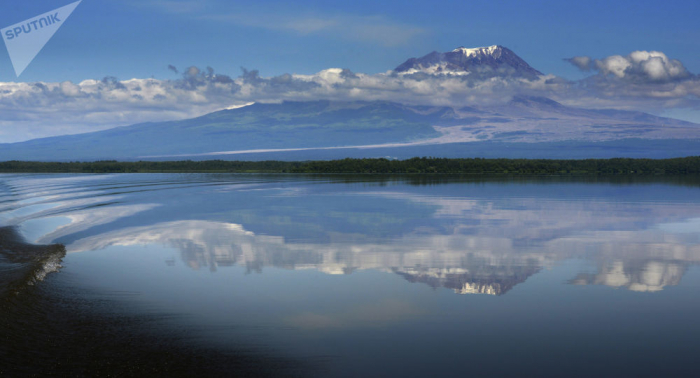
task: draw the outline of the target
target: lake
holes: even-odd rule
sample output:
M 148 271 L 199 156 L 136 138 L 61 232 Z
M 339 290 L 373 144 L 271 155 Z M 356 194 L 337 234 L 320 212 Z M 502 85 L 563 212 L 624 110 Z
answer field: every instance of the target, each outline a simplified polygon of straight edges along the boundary
M 116 174 L 112 175 L 4 174 L 0 176 L 0 264 L 2 292 L 0 375 L 143 376 L 312 376 L 331 377 L 404 376 L 695 376 L 700 348 L 700 184 L 697 179 L 529 177 L 371 176 L 320 176 L 244 174 Z

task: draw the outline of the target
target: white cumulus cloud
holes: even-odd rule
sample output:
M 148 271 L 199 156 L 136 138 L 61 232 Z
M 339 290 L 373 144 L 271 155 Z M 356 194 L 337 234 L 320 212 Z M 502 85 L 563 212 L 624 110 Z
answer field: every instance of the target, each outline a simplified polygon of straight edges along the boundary
M 583 71 L 589 71 L 594 70 L 605 76 L 610 76 L 621 79 L 639 82 L 665 82 L 686 79 L 693 76 L 687 70 L 680 61 L 673 59 L 669 59 L 663 52 L 653 51 L 635 51 L 626 56 L 615 55 L 599 59 L 595 59 L 585 56 L 579 56 L 567 60 Z

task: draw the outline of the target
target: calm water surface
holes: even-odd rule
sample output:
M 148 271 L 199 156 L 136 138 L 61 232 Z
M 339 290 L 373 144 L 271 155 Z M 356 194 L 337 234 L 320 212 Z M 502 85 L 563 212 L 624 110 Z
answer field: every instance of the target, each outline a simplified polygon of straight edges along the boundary
M 700 184 L 682 181 L 528 178 L 523 179 L 407 178 L 323 176 L 187 174 L 37 175 L 0 175 L 0 293 L 2 297 L 0 375 L 104 375 L 319 376 L 696 376 L 700 343 Z

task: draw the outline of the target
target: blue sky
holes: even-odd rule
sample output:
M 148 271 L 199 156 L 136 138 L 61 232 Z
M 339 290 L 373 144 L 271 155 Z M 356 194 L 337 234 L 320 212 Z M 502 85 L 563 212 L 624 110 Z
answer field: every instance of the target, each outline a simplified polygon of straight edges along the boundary
M 433 50 L 446 51 L 459 46 L 473 47 L 500 44 L 510 48 L 538 70 L 571 79 L 582 78 L 583 74 L 561 59 L 581 55 L 597 58 L 640 50 L 658 50 L 684 63 L 690 72 L 700 72 L 700 28 L 696 17 L 700 12 L 700 1 L 590 1 L 580 2 L 558 1 L 347 1 L 243 2 L 218 0 L 178 1 L 152 0 L 85 0 L 19 79 L 26 81 L 78 81 L 110 75 L 121 79 L 150 77 L 167 78 L 175 74 L 166 69 L 167 65 L 211 67 L 230 75 L 238 75 L 241 66 L 259 70 L 263 77 L 291 73 L 309 74 L 331 67 L 348 68 L 356 72 L 376 73 L 391 69 L 410 57 L 423 55 Z M 67 0 L 35 0 L 30 2 L 2 2 L 0 14 L 0 26 L 7 26 L 71 2 Z M 6 50 L 0 60 L 0 81 L 16 80 Z
M 218 0 L 84 0 L 18 79 L 5 48 L 0 55 L 0 143 L 53 135 L 91 131 L 141 122 L 180 119 L 255 101 L 312 100 L 384 100 L 423 105 L 466 106 L 507 102 L 514 95 L 544 96 L 570 106 L 638 110 L 700 122 L 700 34 L 698 1 L 493 1 L 332 1 L 304 0 L 292 2 L 245 2 Z M 505 78 L 477 83 L 473 77 L 398 77 L 387 72 L 411 57 L 420 57 L 432 51 L 448 51 L 460 46 L 477 47 L 496 44 L 507 46 L 544 75 L 528 82 Z M 3 2 L 0 6 L 0 29 L 73 2 L 69 0 L 35 0 L 22 2 Z M 329 68 L 349 69 L 353 75 Z M 578 57 L 575 64 L 564 59 Z

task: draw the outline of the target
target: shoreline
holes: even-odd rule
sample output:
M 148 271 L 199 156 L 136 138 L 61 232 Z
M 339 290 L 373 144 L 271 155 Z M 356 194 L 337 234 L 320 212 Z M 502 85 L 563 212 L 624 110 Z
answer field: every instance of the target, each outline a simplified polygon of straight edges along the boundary
M 125 161 L 107 160 L 88 162 L 68 162 L 8 161 L 0 162 L 0 173 L 278 173 L 301 174 L 369 174 L 402 175 L 427 174 L 519 176 L 544 175 L 567 176 L 602 176 L 606 175 L 623 176 L 693 176 L 700 175 L 700 155 L 680 158 L 656 159 L 626 158 L 561 160 L 563 159 L 493 159 L 471 158 L 437 158 L 419 157 L 403 160 L 392 160 L 381 158 L 301 161 L 282 161 L 276 160 L 258 161 L 212 160 L 194 161 L 190 160 L 174 161 Z

